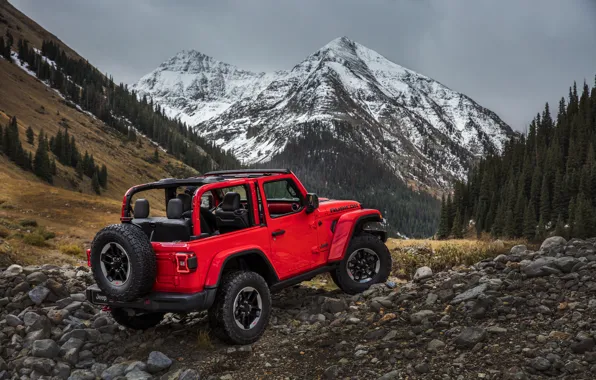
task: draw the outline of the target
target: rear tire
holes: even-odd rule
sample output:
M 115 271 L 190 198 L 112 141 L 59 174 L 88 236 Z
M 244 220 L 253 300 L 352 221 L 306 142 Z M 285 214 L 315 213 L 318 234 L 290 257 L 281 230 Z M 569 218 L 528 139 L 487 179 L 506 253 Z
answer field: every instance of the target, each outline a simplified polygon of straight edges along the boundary
M 209 310 L 209 322 L 213 335 L 227 343 L 243 345 L 254 343 L 262 336 L 268 324 L 271 310 L 271 300 L 269 288 L 265 280 L 258 273 L 247 271 L 235 271 L 224 274 L 217 291 L 215 302 Z
M 382 283 L 386 281 L 390 273 L 392 262 L 391 256 L 387 247 L 378 237 L 368 234 L 362 234 L 352 238 L 345 255 L 343 259 L 335 270 L 331 272 L 331 276 L 336 285 L 344 292 L 350 294 L 355 294 L 360 293 L 366 290 L 372 285 L 378 283 Z
M 126 310 L 119 308 L 115 308 L 111 310 L 111 314 L 115 321 L 119 324 L 125 327 L 132 329 L 139 330 L 143 330 L 148 329 L 157 325 L 161 322 L 164 316 L 164 313 L 152 313 L 138 314 L 133 316 L 129 316 Z
M 117 224 L 106 227 L 97 233 L 91 245 L 91 265 L 94 278 L 101 291 L 110 299 L 118 301 L 132 301 L 148 293 L 153 287 L 156 276 L 156 259 L 150 241 L 141 229 L 131 224 Z

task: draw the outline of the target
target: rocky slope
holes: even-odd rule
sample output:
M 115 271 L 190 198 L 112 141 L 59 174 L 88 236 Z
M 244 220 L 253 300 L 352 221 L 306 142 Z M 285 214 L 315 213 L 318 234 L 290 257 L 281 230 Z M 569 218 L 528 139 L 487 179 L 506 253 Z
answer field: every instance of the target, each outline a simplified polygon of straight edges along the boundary
M 399 284 L 392 282 L 375 286 L 363 294 L 354 296 L 297 286 L 275 295 L 273 316 L 268 330 L 262 340 L 251 346 L 231 347 L 206 338 L 205 315 L 170 316 L 162 325 L 142 333 L 123 330 L 107 314 L 96 309 L 84 300 L 82 291 L 92 277 L 86 267 L 10 267 L 0 273 L 0 379 L 38 378 L 105 379 L 128 378 L 201 379 L 389 379 L 412 378 L 437 379 L 538 379 L 543 377 L 589 379 L 596 377 L 596 239 L 569 241 L 556 237 L 545 241 L 538 252 L 528 251 L 525 246 L 515 246 L 509 254 L 468 267 L 433 274 L 426 268 L 419 268 L 415 281 Z
M 466 96 L 450 89 L 436 81 L 391 62 L 376 52 L 344 37 L 332 41 L 289 70 L 270 73 L 253 73 L 216 60 L 196 51 L 182 51 L 139 80 L 134 86 L 140 96 L 149 96 L 171 116 L 179 117 L 190 125 L 195 125 L 203 135 L 225 149 L 230 150 L 246 164 L 267 162 L 282 152 L 291 139 L 301 139 L 314 129 L 322 132 L 330 132 L 333 138 L 348 144 L 351 148 L 367 153 L 371 152 L 398 177 L 435 188 L 445 185 L 450 179 L 463 177 L 473 158 L 492 152 L 499 152 L 513 132 L 498 116 Z

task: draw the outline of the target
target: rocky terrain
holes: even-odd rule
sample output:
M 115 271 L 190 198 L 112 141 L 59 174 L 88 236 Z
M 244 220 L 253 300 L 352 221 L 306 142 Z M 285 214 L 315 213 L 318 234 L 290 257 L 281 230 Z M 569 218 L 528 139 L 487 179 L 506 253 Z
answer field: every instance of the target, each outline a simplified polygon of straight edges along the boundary
M 390 379 L 413 378 L 436 379 L 519 379 L 558 378 L 591 379 L 596 377 L 596 239 L 566 241 L 558 236 L 546 240 L 538 251 L 530 251 L 524 246 L 514 246 L 510 253 L 466 267 L 433 274 L 429 268 L 419 268 L 413 281 L 404 283 L 391 281 L 375 286 L 357 297 L 297 285 L 274 296 L 274 309 L 270 325 L 263 339 L 251 346 L 227 346 L 209 337 L 204 313 L 168 316 L 160 326 L 144 332 L 127 331 L 115 324 L 108 313 L 97 309 L 85 301 L 82 291 L 93 280 L 87 267 L 23 267 L 15 265 L 0 271 L 0 379 L 199 379 Z

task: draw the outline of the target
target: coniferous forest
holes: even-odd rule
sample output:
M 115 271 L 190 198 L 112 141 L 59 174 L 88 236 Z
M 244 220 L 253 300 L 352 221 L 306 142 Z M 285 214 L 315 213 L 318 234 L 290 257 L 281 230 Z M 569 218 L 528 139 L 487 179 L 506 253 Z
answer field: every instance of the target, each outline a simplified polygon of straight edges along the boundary
M 54 41 L 43 41 L 41 50 L 33 49 L 26 40 L 19 40 L 17 46 L 18 58 L 32 70 L 40 80 L 48 82 L 50 86 L 58 90 L 69 100 L 90 112 L 108 125 L 130 138 L 131 134 L 142 133 L 180 160 L 201 172 L 217 168 L 235 167 L 239 165 L 237 160 L 230 154 L 207 142 L 186 125 L 178 120 L 172 120 L 165 115 L 159 106 L 146 98 L 138 99 L 136 93 L 123 84 L 116 85 L 111 78 L 103 74 L 85 60 L 69 57 Z
M 501 155 L 491 156 L 481 160 L 470 172 L 466 181 L 455 183 L 453 194 L 443 198 L 438 234 L 438 238 L 460 237 L 472 226 L 476 234 L 489 233 L 494 237 L 523 238 L 530 240 L 540 240 L 551 234 L 567 237 L 585 238 L 596 235 L 596 80 L 591 89 L 586 82 L 580 90 L 575 84 L 570 88 L 568 98 L 561 98 L 557 110 L 551 110 L 548 104 L 532 121 L 526 133 L 508 143 Z

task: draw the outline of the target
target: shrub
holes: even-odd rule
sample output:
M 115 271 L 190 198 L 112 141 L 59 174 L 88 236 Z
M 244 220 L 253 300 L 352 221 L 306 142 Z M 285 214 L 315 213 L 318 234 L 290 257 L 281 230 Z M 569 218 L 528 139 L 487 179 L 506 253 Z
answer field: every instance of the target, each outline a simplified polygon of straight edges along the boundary
M 45 237 L 41 234 L 37 232 L 34 232 L 23 236 L 23 242 L 27 244 L 35 246 L 42 247 L 46 246 L 46 241 Z
M 76 256 L 82 255 L 83 251 L 83 250 L 79 245 L 75 244 L 64 244 L 59 247 L 60 252 L 67 255 Z
M 200 330 L 197 337 L 197 348 L 201 350 L 207 350 L 213 348 L 213 345 L 210 338 L 209 331 L 205 330 Z
M 24 219 L 19 222 L 21 226 L 26 227 L 37 227 L 38 225 L 37 221 L 34 219 Z
M 0 238 L 7 238 L 9 236 L 10 232 L 6 229 L 0 226 Z
M 40 228 L 38 231 L 44 238 L 46 240 L 52 239 L 56 237 L 56 235 L 55 233 L 50 231 L 46 231 L 44 228 Z

